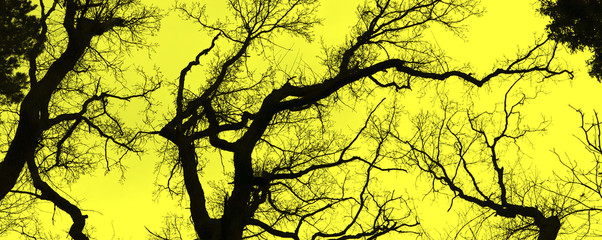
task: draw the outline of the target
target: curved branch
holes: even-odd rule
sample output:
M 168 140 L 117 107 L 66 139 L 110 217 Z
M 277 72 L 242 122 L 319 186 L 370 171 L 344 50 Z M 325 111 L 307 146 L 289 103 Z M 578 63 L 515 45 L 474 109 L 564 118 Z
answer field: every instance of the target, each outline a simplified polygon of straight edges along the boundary
M 40 197 L 41 199 L 50 201 L 62 210 L 68 214 L 69 214 L 72 219 L 73 223 L 69 231 L 70 236 L 75 240 L 89 240 L 88 236 L 83 233 L 84 228 L 87 215 L 83 215 L 80 209 L 75 205 L 70 202 L 59 194 L 51 187 L 44 181 L 40 177 L 37 166 L 34 160 L 30 158 L 27 162 L 28 169 L 31 175 L 35 188 L 41 192 Z

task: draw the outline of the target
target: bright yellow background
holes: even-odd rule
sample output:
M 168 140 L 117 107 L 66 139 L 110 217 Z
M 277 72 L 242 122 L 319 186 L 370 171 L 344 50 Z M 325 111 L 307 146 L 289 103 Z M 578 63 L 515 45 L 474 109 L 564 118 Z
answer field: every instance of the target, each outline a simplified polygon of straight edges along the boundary
M 97 239 L 146 239 L 147 233 L 144 227 L 154 230 L 160 229 L 163 217 L 170 212 L 187 214 L 186 209 L 177 205 L 177 201 L 164 194 L 157 198 L 153 194 L 156 178 L 155 165 L 162 158 L 153 151 L 157 148 L 149 144 L 146 148 L 150 151 L 140 159 L 132 158 L 124 162 L 129 167 L 124 181 L 120 181 L 120 174 L 112 171 L 105 175 L 104 170 L 99 170 L 96 175 L 83 177 L 67 193 L 81 201 L 79 205 L 89 216 L 87 225 L 96 229 L 92 236 Z M 494 66 L 497 59 L 515 56 L 518 47 L 525 49 L 534 43 L 535 38 L 543 36 L 546 20 L 536 14 L 536 1 L 514 0 L 503 1 L 487 0 L 482 3 L 486 10 L 485 16 L 466 20 L 467 30 L 464 40 L 434 26 L 425 36 L 436 42 L 458 64 L 470 63 L 478 74 L 484 74 Z M 564 54 L 560 56 L 576 72 L 574 81 L 563 81 L 548 85 L 545 89 L 548 93 L 529 103 L 533 115 L 544 115 L 553 121 L 547 134 L 533 138 L 533 147 L 528 149 L 536 168 L 544 177 L 556 168 L 558 160 L 549 150 L 556 149 L 561 153 L 569 152 L 574 156 L 583 156 L 587 159 L 581 146 L 574 135 L 578 135 L 579 116 L 568 106 L 580 107 L 587 111 L 597 107 L 597 94 L 601 92 L 600 85 L 588 76 L 584 64 L 587 55 L 570 56 Z M 199 31 L 200 27 L 194 23 L 183 21 L 175 14 L 171 14 L 163 19 L 161 30 L 154 39 L 160 45 L 154 53 L 139 51 L 131 61 L 143 65 L 145 69 L 152 70 L 154 64 L 158 66 L 167 81 L 175 81 L 181 69 L 200 51 L 209 45 L 211 37 Z M 355 9 L 357 4 L 350 1 L 322 1 L 320 12 L 325 22 L 315 30 L 316 42 L 309 44 L 299 41 L 291 41 L 289 47 L 293 50 L 287 54 L 288 61 L 320 62 L 316 57 L 320 54 L 320 39 L 329 45 L 342 44 L 350 28 L 355 22 Z M 446 219 L 447 224 L 456 224 L 454 211 L 447 213 L 448 201 L 431 201 L 429 197 L 418 207 L 422 225 L 427 229 L 433 229 L 433 236 L 438 236 L 437 231 L 445 233 L 446 229 L 441 220 Z M 219 3 L 212 3 L 207 6 L 210 16 L 221 17 L 229 15 Z M 61 214 L 54 227 L 67 231 L 70 221 L 67 215 Z M 214 172 L 221 172 L 220 162 L 208 164 L 204 177 L 209 179 Z M 162 8 L 171 7 L 171 1 L 154 1 Z M 169 108 L 174 99 L 164 98 L 162 107 Z M 125 120 L 138 121 L 135 111 L 130 111 L 131 117 Z M 476 91 L 496 91 L 495 87 L 489 90 L 485 89 Z M 417 97 L 412 94 L 407 94 L 407 98 Z M 428 102 L 422 102 L 423 107 L 428 107 Z M 356 118 L 353 114 L 345 119 Z M 409 102 L 418 102 L 416 98 Z M 53 213 L 50 206 L 48 212 Z M 167 116 L 159 115 L 161 119 Z

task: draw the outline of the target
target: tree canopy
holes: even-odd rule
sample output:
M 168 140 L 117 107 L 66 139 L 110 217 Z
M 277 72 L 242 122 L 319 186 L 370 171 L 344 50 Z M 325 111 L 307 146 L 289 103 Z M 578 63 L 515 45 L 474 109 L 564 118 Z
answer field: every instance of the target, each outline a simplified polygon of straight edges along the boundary
M 6 32 L 22 28 L 23 45 L 7 55 L 15 63 L 7 74 L 20 79 L 1 91 L 12 104 L 0 105 L 1 137 L 7 140 L 0 147 L 0 237 L 17 235 L 24 239 L 94 239 L 111 229 L 95 229 L 94 220 L 99 214 L 83 204 L 85 195 L 74 195 L 70 188 L 83 178 L 94 178 L 95 172 L 119 172 L 127 185 L 128 165 L 137 156 L 145 166 L 155 166 L 155 177 L 143 180 L 153 184 L 156 202 L 175 198 L 179 212 L 148 208 L 165 215 L 165 222 L 151 226 L 144 217 L 133 216 L 145 229 L 144 239 L 392 239 L 405 238 L 428 239 L 557 239 L 563 236 L 598 237 L 601 190 L 599 158 L 602 154 L 600 124 L 596 110 L 591 114 L 573 105 L 580 144 L 589 154 L 578 161 L 555 150 L 544 158 L 558 169 L 532 169 L 531 142 L 555 123 L 545 117 L 534 117 L 529 105 L 545 96 L 550 86 L 579 76 L 562 62 L 562 38 L 548 26 L 550 35 L 532 37 L 530 45 L 521 46 L 479 71 L 464 60 L 450 58 L 435 36 L 447 32 L 461 39 L 466 32 L 466 23 L 486 13 L 477 0 L 372 0 L 359 2 L 342 42 L 321 42 L 316 30 L 330 16 L 320 12 L 320 0 L 227 0 L 223 12 L 214 12 L 201 1 L 178 1 L 165 12 L 136 0 L 85 0 L 39 1 L 37 9 L 28 2 L 10 2 L 23 7 L 19 15 L 31 23 L 8 24 Z M 180 55 L 151 70 L 148 65 L 159 63 L 152 40 L 164 15 L 176 15 L 197 29 L 175 29 L 192 37 L 198 29 L 208 37 L 195 38 L 190 58 Z M 457 215 L 458 225 L 436 232 L 424 222 L 425 199 L 430 199 Z M 290 57 L 295 45 L 308 44 L 320 55 L 302 58 Z M 150 57 L 143 60 L 129 58 L 135 49 L 147 50 Z M 177 73 L 164 76 L 159 69 L 179 64 Z M 28 63 L 26 74 L 13 74 L 21 60 Z M 184 48 L 184 38 L 169 43 L 170 47 Z M 0 46 L 12 46 L 9 40 L 21 34 L 3 38 Z M 546 1 L 541 10 L 546 15 L 554 3 Z M 63 229 L 54 224 L 60 217 L 69 226 Z M 583 41 L 568 47 L 583 50 Z
M 557 41 L 565 44 L 574 51 L 591 50 L 594 56 L 587 62 L 590 66 L 590 75 L 600 80 L 602 80 L 602 18 L 602 1 L 598 0 L 542 0 L 540 11 L 543 15 L 550 17 L 551 21 L 547 27 L 551 38 Z
M 33 54 L 36 36 L 39 30 L 39 26 L 38 19 L 30 12 L 36 8 L 30 1 L 16 0 L 7 0 L 0 3 L 0 87 L 0 104 L 8 102 L 13 103 L 18 102 L 22 99 L 24 95 L 22 91 L 26 86 L 27 78 L 27 74 L 20 72 L 19 66 L 23 66 L 27 54 Z

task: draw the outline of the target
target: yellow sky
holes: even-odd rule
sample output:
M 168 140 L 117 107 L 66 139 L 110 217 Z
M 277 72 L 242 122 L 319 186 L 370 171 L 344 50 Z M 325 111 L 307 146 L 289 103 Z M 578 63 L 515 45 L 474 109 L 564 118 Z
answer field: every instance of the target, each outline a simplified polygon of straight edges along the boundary
M 145 228 L 159 229 L 163 216 L 171 212 L 187 212 L 174 201 L 164 194 L 156 200 L 153 194 L 155 187 L 155 166 L 160 157 L 153 152 L 153 146 L 148 146 L 149 153 L 140 159 L 134 158 L 127 160 L 126 164 L 129 168 L 125 176 L 125 181 L 121 182 L 119 173 L 113 172 L 106 174 L 101 170 L 93 176 L 82 177 L 71 189 L 70 194 L 80 201 L 80 207 L 85 210 L 90 210 L 87 224 L 97 229 L 93 235 L 96 239 L 145 239 L 147 235 Z M 451 57 L 461 64 L 469 63 L 480 73 L 490 70 L 498 58 L 515 56 L 518 47 L 526 48 L 532 44 L 536 38 L 542 36 L 546 20 L 536 16 L 534 1 L 516 0 L 484 0 L 482 5 L 486 7 L 486 12 L 483 17 L 470 19 L 466 22 L 469 31 L 465 33 L 466 39 L 461 39 L 436 27 L 426 35 L 431 38 Z M 533 155 L 535 161 L 552 161 L 549 151 L 553 146 L 570 148 L 579 146 L 577 141 L 572 135 L 577 133 L 578 120 L 576 114 L 567 105 L 582 106 L 587 110 L 596 106 L 590 102 L 601 90 L 594 80 L 588 77 L 583 67 L 584 55 L 570 58 L 569 65 L 578 71 L 573 82 L 562 82 L 546 88 L 550 93 L 535 100 L 532 108 L 551 118 L 554 126 L 547 135 L 539 138 L 534 144 L 535 149 Z M 156 39 L 159 45 L 155 53 L 151 53 L 151 59 L 146 59 L 146 52 L 142 52 L 134 59 L 143 64 L 146 69 L 152 69 L 153 65 L 159 66 L 166 80 L 171 81 L 177 77 L 180 70 L 201 50 L 210 44 L 210 36 L 198 31 L 200 27 L 193 23 L 183 21 L 173 14 L 165 18 Z M 354 22 L 355 5 L 347 1 L 327 0 L 322 3 L 321 11 L 325 24 L 316 30 L 316 39 L 323 39 L 326 44 L 340 44 Z M 449 203 L 428 202 L 419 214 L 425 227 L 437 229 L 441 215 L 452 219 L 453 213 L 445 213 Z M 320 54 L 318 40 L 312 45 L 299 41 L 289 46 L 293 49 L 288 55 L 289 57 L 318 62 L 316 56 Z M 221 164 L 217 162 L 209 163 L 207 172 L 221 171 Z M 58 229 L 69 229 L 68 216 L 63 214 L 64 223 L 56 222 Z M 207 8 L 216 16 L 226 15 L 223 10 L 211 5 Z M 155 1 L 163 7 L 168 7 L 167 1 Z M 173 99 L 162 99 L 166 107 Z M 548 162 L 544 162 L 541 166 L 548 166 Z M 541 171 L 550 170 L 541 167 Z M 47 208 L 51 214 L 53 208 Z

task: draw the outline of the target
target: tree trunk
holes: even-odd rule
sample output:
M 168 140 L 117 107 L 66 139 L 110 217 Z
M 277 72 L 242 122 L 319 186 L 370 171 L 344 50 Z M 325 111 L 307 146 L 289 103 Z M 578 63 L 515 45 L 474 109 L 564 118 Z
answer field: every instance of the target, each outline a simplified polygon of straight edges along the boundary
M 189 197 L 191 217 L 192 218 L 195 230 L 198 236 L 202 240 L 206 240 L 219 239 L 219 220 L 210 218 L 205 204 L 206 204 L 204 191 L 198 176 L 196 154 L 192 143 L 180 143 L 178 146 L 179 156 L 179 160 L 182 166 L 184 178 L 185 186 Z
M 0 164 L 0 200 L 2 200 L 15 185 L 26 161 L 35 157 L 35 151 L 39 140 L 44 129 L 49 126 L 44 126 L 46 119 L 40 119 L 40 113 L 49 111 L 45 108 L 48 104 L 53 93 L 69 71 L 73 70 L 80 57 L 81 59 L 93 36 L 90 32 L 89 34 L 80 34 L 80 36 L 74 39 L 70 39 L 65 51 L 50 67 L 42 79 L 37 83 L 33 85 L 21 104 L 20 108 L 19 119 L 17 130 L 3 161 Z
M 253 188 L 252 182 L 253 176 L 252 159 L 251 154 L 253 150 L 253 146 L 248 146 L 244 147 L 240 147 L 234 154 L 233 159 L 235 167 L 234 188 L 229 199 L 227 199 L 221 226 L 222 235 L 222 239 L 227 240 L 241 240 L 242 238 L 244 229 L 249 219 L 254 214 L 250 212 L 251 195 Z
M 26 120 L 21 116 L 14 139 L 13 139 L 4 159 L 0 164 L 0 202 L 15 185 L 27 159 L 33 159 L 39 135 L 40 135 L 35 128 L 36 124 Z
M 557 216 L 553 216 L 546 218 L 541 222 L 536 224 L 539 228 L 539 233 L 538 240 L 554 240 L 556 239 L 561 226 L 561 222 Z

